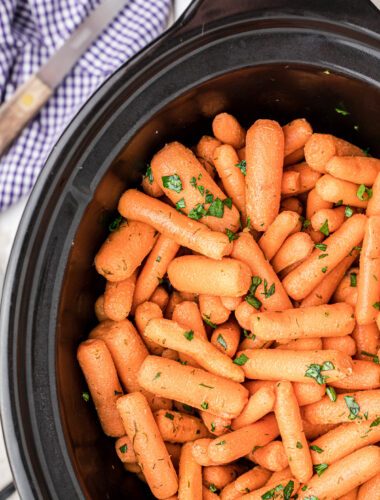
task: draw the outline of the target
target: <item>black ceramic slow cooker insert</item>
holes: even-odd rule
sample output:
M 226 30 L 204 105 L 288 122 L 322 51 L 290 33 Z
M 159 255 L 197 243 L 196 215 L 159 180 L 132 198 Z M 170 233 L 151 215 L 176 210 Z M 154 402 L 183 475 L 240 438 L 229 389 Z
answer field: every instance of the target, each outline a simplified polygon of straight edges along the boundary
M 380 147 L 377 135 L 380 118 L 380 17 L 375 7 L 367 0 L 195 0 L 179 21 L 166 33 L 120 69 L 101 87 L 76 116 L 53 150 L 30 198 L 14 246 L 4 288 L 1 317 L 1 414 L 11 466 L 22 499 L 149 499 L 151 495 L 146 485 L 125 471 L 114 453 L 114 440 L 103 436 L 91 402 L 86 404 L 81 397 L 86 385 L 76 361 L 76 348 L 95 324 L 93 305 L 105 284 L 93 267 L 93 257 L 107 233 L 107 222 L 114 213 L 119 196 L 127 188 L 139 185 L 143 171 L 152 154 L 169 141 L 176 139 L 190 146 L 203 134 L 211 134 L 211 118 L 220 111 L 232 112 L 245 127 L 259 118 L 277 119 L 283 124 L 297 117 L 308 118 L 316 131 L 334 134 L 369 150 L 374 156 L 380 156 Z M 344 116 L 334 110 L 342 107 L 350 113 Z

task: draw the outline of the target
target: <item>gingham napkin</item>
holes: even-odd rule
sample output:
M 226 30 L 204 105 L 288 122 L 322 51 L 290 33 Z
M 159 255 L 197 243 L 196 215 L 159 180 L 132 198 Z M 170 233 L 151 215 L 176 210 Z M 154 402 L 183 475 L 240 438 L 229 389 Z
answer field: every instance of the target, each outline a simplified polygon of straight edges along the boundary
M 0 158 L 0 211 L 8 207 L 30 191 L 49 153 L 68 123 L 82 105 L 107 77 L 128 59 L 158 35 L 165 28 L 170 10 L 171 0 L 131 0 L 81 58 L 37 116 L 22 133 L 4 156 Z M 42 64 L 55 52 L 87 15 L 102 0 L 0 0 L 0 103 L 7 100 L 19 85 L 39 69 Z

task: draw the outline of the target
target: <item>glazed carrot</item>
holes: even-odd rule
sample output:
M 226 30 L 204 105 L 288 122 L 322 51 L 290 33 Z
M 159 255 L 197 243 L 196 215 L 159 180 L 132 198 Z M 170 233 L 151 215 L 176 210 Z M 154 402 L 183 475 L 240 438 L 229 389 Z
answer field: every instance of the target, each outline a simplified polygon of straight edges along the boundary
M 320 385 L 301 382 L 292 382 L 293 388 L 299 406 L 304 406 L 320 400 L 325 394 L 325 384 Z M 255 381 L 251 381 L 245 382 L 244 386 L 249 390 L 250 395 L 255 394 L 259 389 L 264 388 L 273 388 L 274 391 L 276 381 L 267 381 L 257 380 Z
M 358 255 L 358 249 L 353 249 L 350 254 L 343 258 L 341 262 L 337 264 L 334 268 L 301 302 L 300 307 L 318 306 L 329 302 L 331 298 L 338 286 L 344 275 Z M 345 300 L 341 299 L 336 302 L 342 302 Z
M 380 387 L 380 366 L 372 361 L 357 360 L 353 360 L 353 374 L 340 381 L 333 382 L 330 384 L 334 387 L 346 390 L 361 390 L 376 389 Z
M 289 381 L 283 380 L 276 384 L 275 390 L 276 396 L 276 400 L 274 410 L 285 450 L 289 461 L 289 466 L 294 477 L 303 482 L 308 481 L 313 474 L 313 469 L 312 462 L 308 445 L 302 426 L 302 421 L 299 407 L 292 385 Z
M 380 472 L 373 477 L 367 481 L 359 488 L 358 492 L 357 497 L 352 497 L 354 500 L 357 498 L 357 500 L 364 500 L 368 499 L 377 500 L 380 498 Z
M 233 202 L 245 220 L 245 214 L 246 210 L 245 205 L 245 178 L 239 167 L 236 167 L 240 160 L 234 148 L 228 144 L 224 144 L 217 148 L 214 153 L 214 164 L 218 174 L 223 183 L 224 189 L 227 195 L 232 198 Z
M 300 175 L 298 172 L 292 171 L 284 171 L 282 178 L 281 189 L 281 195 L 284 196 L 288 195 L 292 196 L 301 189 Z
M 100 295 L 96 301 L 94 305 L 94 311 L 97 318 L 99 322 L 106 320 L 108 318 L 104 310 L 104 295 Z
M 372 478 L 380 472 L 380 448 L 373 446 L 369 446 L 356 451 L 337 462 L 329 466 L 320 476 L 316 475 L 309 481 L 305 492 L 300 491 L 300 499 L 305 500 L 312 498 L 312 496 L 319 498 L 336 498 L 343 495 Z
M 378 174 L 372 188 L 373 197 L 369 200 L 367 208 L 366 213 L 368 217 L 376 215 L 376 216 L 380 216 L 380 174 Z
M 153 178 L 153 176 L 150 165 L 149 165 L 146 173 L 143 178 L 141 185 L 144 192 L 145 193 L 150 196 L 156 198 L 161 197 L 164 193 L 157 181 L 157 180 Z
M 251 226 L 258 231 L 266 231 L 278 214 L 280 204 L 281 192 L 281 182 L 283 165 L 284 149 L 284 135 L 282 130 L 277 122 L 269 120 L 257 120 L 250 128 L 247 132 L 246 141 L 246 198 L 247 216 L 251 221 Z
M 223 144 L 219 140 L 213 137 L 209 136 L 202 136 L 197 145 L 196 146 L 195 151 L 197 156 L 203 159 L 212 165 L 213 165 L 213 161 L 216 148 Z
M 295 192 L 293 196 L 309 191 L 314 188 L 317 181 L 320 178 L 321 174 L 311 168 L 306 162 L 303 162 L 298 164 L 289 166 L 284 170 L 284 174 L 290 172 L 299 173 L 300 177 L 300 188 Z
M 318 211 L 322 209 L 328 209 L 333 207 L 333 203 L 326 201 L 320 197 L 315 188 L 313 188 L 308 194 L 307 198 L 306 209 L 306 218 L 309 222 L 313 215 Z M 306 232 L 308 233 L 315 243 L 320 243 L 324 238 L 324 234 L 318 231 L 314 231 L 310 225 L 306 228 Z
M 255 392 L 249 399 L 247 404 L 239 416 L 233 420 L 231 425 L 232 429 L 236 430 L 251 424 L 259 420 L 273 410 L 275 400 L 274 389 L 271 387 L 262 387 Z
M 355 488 L 346 494 L 338 498 L 338 500 L 357 500 L 357 498 L 358 488 Z
M 138 380 L 141 386 L 160 396 L 167 397 L 196 408 L 206 410 L 213 414 L 227 418 L 234 418 L 243 410 L 248 398 L 248 391 L 241 385 L 231 380 L 207 372 L 203 370 L 186 366 L 174 361 L 153 356 L 148 356 L 141 367 L 138 374 Z
M 156 304 L 152 302 L 144 302 L 137 307 L 135 313 L 135 323 L 141 337 L 151 353 L 159 355 L 163 352 L 163 348 L 157 344 L 154 343 L 144 336 L 144 331 L 146 326 L 151 319 L 158 318 L 162 318 L 163 316 L 161 308 Z
M 360 279 L 358 283 L 358 296 L 355 311 L 356 320 L 359 325 L 369 324 L 375 322 L 377 316 L 380 308 L 380 222 L 380 216 L 373 216 L 368 219 L 366 227 L 360 259 Z
M 197 439 L 197 440 L 193 441 L 192 454 L 194 459 L 199 465 L 204 466 L 215 466 L 219 465 L 211 460 L 207 453 L 208 448 L 213 439 L 206 438 Z
M 377 352 L 380 347 L 380 336 L 378 327 L 376 323 L 366 325 L 357 325 L 352 335 L 356 343 L 357 349 L 357 359 L 368 360 L 366 361 L 373 359 Z
M 306 161 L 311 168 L 320 172 L 325 172 L 327 162 L 334 156 L 365 156 L 365 153 L 359 148 L 353 145 L 348 142 L 328 134 L 320 134 L 314 133 L 305 144 L 304 151 Z
M 270 471 L 267 470 L 259 466 L 253 468 L 247 472 L 241 475 L 234 481 L 224 487 L 220 494 L 220 500 L 234 500 L 244 494 L 250 491 L 255 490 L 259 488 L 264 485 L 271 475 Z
M 128 316 L 132 306 L 133 297 L 134 293 L 137 274 L 137 270 L 129 277 L 122 281 L 112 282 L 107 281 L 104 296 L 104 311 L 108 318 L 115 321 L 119 321 L 124 319 Z
M 160 281 L 166 273 L 168 266 L 177 253 L 179 246 L 176 242 L 164 235 L 160 235 L 146 261 L 137 279 L 133 300 L 133 310 L 135 310 L 138 305 L 146 301 L 148 301 L 158 286 Z
M 303 232 L 296 232 L 288 237 L 280 247 L 272 260 L 273 269 L 278 273 L 294 263 L 301 262 L 310 255 L 314 247 L 314 243 L 308 234 Z
M 239 123 L 235 117 L 227 113 L 220 113 L 215 116 L 212 123 L 212 127 L 214 135 L 218 139 L 223 143 L 228 144 L 232 146 L 236 149 L 239 149 L 243 147 L 245 142 L 245 136 L 246 134 L 244 129 Z
M 231 311 L 234 311 L 239 305 L 242 301 L 242 297 L 220 297 L 222 303 L 225 308 Z
M 238 471 L 237 467 L 233 465 L 223 465 L 221 466 L 211 466 L 203 468 L 203 483 L 208 489 L 212 485 L 214 485 L 218 491 L 223 488 L 228 484 L 236 479 Z
M 319 231 L 327 221 L 328 232 L 331 233 L 337 230 L 342 224 L 344 222 L 346 207 L 342 206 L 334 209 L 323 209 L 316 212 L 311 218 L 311 225 L 315 231 Z
M 184 443 L 188 441 L 192 441 L 199 438 L 208 437 L 209 433 L 200 418 L 175 411 L 159 410 L 153 414 L 159 430 L 162 437 L 165 442 L 180 443 Z
M 314 338 L 306 337 L 304 338 L 294 339 L 289 342 L 285 344 L 280 344 L 276 346 L 276 349 L 295 350 L 295 351 L 304 350 L 322 350 L 322 338 Z M 338 337 L 333 337 L 336 338 Z
M 272 413 L 259 421 L 224 435 L 215 438 L 210 444 L 207 451 L 208 455 L 215 463 L 224 464 L 230 462 L 248 454 L 254 446 L 264 446 L 278 436 L 279 432 L 276 420 Z
M 209 230 L 204 224 L 190 219 L 172 207 L 156 199 L 153 199 L 134 189 L 130 189 L 123 194 L 119 201 L 119 211 L 126 217 L 132 219 L 149 222 L 155 229 L 173 240 L 180 245 L 187 247 L 194 251 L 208 256 L 212 258 L 219 259 L 230 252 L 230 244 L 227 235 Z
M 218 500 L 219 498 L 219 496 L 208 488 L 206 486 L 202 485 L 202 500 Z
M 357 293 L 358 289 L 357 285 L 359 281 L 359 267 L 351 267 L 345 274 L 342 278 L 334 293 L 333 298 L 335 302 L 343 301 L 351 305 L 355 308 L 357 301 Z M 358 255 L 358 250 L 355 250 L 350 253 Z
M 380 160 L 375 158 L 369 157 L 338 156 L 335 156 L 328 161 L 326 165 L 326 172 L 337 178 L 338 178 L 359 184 L 364 184 L 368 186 L 373 185 L 380 170 Z
M 221 418 L 223 417 L 213 415 L 205 411 L 200 411 L 200 415 L 207 429 L 214 435 L 218 436 L 226 433 L 226 429 L 229 429 L 231 425 L 231 419 Z
M 152 340 L 160 345 L 165 346 L 190 356 L 202 367 L 210 372 L 238 382 L 243 382 L 244 378 L 244 373 L 241 367 L 237 365 L 225 354 L 221 352 L 212 344 L 206 340 L 200 335 L 196 335 L 193 330 L 189 330 L 181 325 L 172 321 L 164 319 L 152 319 L 145 328 L 144 334 Z
M 219 261 L 198 255 L 186 255 L 172 260 L 168 267 L 168 274 L 170 282 L 177 290 L 182 291 L 221 296 L 240 296 L 246 294 L 251 283 L 251 273 L 247 264 L 238 260 L 228 258 L 224 258 Z
M 250 316 L 258 310 L 252 306 L 245 300 L 243 300 L 240 305 L 236 308 L 235 313 L 235 315 L 236 319 L 240 326 L 246 330 L 249 330 L 250 326 Z
M 266 231 L 261 237 L 258 243 L 265 256 L 269 260 L 271 260 L 280 248 L 288 236 L 295 233 L 301 229 L 302 223 L 298 213 L 285 211 L 280 213 Z
M 356 352 L 356 345 L 354 339 L 349 335 L 339 337 L 326 337 L 322 339 L 323 350 L 327 350 L 334 349 L 343 352 L 349 356 L 354 356 Z
M 231 319 L 223 324 L 217 327 L 212 334 L 210 341 L 213 345 L 223 353 L 230 357 L 234 356 L 237 350 L 239 344 L 240 338 L 240 328 L 235 319 Z
M 331 362 L 335 369 L 322 372 L 324 376 L 328 376 L 328 382 L 343 379 L 352 373 L 352 363 L 349 357 L 338 351 L 295 351 L 263 349 L 256 350 L 248 349 L 238 353 L 238 357 L 248 358 L 243 366 L 243 369 L 247 378 L 265 380 L 275 380 L 284 379 L 297 382 L 316 383 L 315 380 L 306 375 L 309 365 L 319 365 L 322 367 L 325 362 Z
M 174 290 L 170 295 L 169 300 L 167 306 L 165 310 L 165 318 L 170 319 L 172 319 L 173 314 L 176 306 L 184 301 L 184 299 L 180 293 Z
M 164 499 L 176 493 L 178 486 L 177 476 L 167 450 L 161 436 L 153 415 L 145 398 L 141 393 L 132 393 L 118 399 L 117 406 L 127 434 L 132 443 L 137 459 L 138 463 L 142 469 L 147 482 L 154 496 L 160 499 Z
M 134 451 L 132 443 L 127 435 L 126 435 L 116 440 L 115 445 L 115 450 L 121 462 L 126 463 L 136 463 L 137 459 Z
M 305 433 L 306 438 L 310 441 L 311 441 L 339 426 L 339 424 L 313 424 L 303 419 L 303 429 Z
M 356 418 L 358 414 L 362 421 L 367 413 L 368 420 L 371 421 L 380 417 L 380 391 L 376 390 L 365 390 L 367 391 L 354 392 L 338 395 L 336 401 L 333 403 L 327 395 L 320 401 L 304 407 L 304 418 L 312 423 L 338 423 L 349 422 Z
M 374 444 L 380 440 L 380 425 L 373 425 L 373 420 L 364 420 L 359 423 L 354 422 L 342 424 L 319 437 L 311 443 L 311 455 L 314 464 L 323 463 L 331 464 L 359 449 L 369 445 Z
M 153 293 L 150 298 L 150 302 L 152 302 L 158 305 L 163 312 L 166 308 L 168 304 L 169 300 L 169 295 L 164 286 L 160 284 Z
M 326 251 L 322 251 L 316 248 L 310 256 L 294 270 L 284 278 L 283 285 L 288 294 L 295 299 L 298 300 L 305 298 L 324 278 L 340 261 L 350 253 L 352 249 L 360 243 L 363 238 L 367 219 L 364 215 L 357 214 L 346 220 L 337 231 L 324 240 L 324 245 L 326 245 Z M 321 254 L 327 254 L 323 259 L 319 259 Z
M 366 208 L 368 204 L 368 194 L 365 193 L 359 197 L 357 193 L 359 189 L 359 185 L 351 182 L 335 178 L 329 174 L 324 174 L 317 182 L 315 188 L 317 192 L 324 200 L 336 203 L 340 202 L 344 205 L 348 205 L 352 207 Z
M 108 350 L 106 345 L 101 339 L 93 339 L 82 342 L 79 346 L 77 352 L 77 358 L 87 383 L 104 433 L 109 436 L 114 437 L 122 437 L 125 433 L 124 428 L 116 407 L 116 401 L 123 393 L 111 355 Z
M 207 336 L 203 321 L 198 307 L 196 303 L 186 300 L 176 305 L 173 312 L 172 320 L 186 327 L 191 328 L 199 334 L 203 338 L 207 341 Z
M 286 491 L 291 495 L 298 490 L 300 484 L 298 480 L 293 478 L 290 473 L 288 477 L 283 477 L 279 482 L 277 479 L 273 482 L 271 478 L 266 484 L 266 485 L 256 490 L 239 497 L 239 500 L 262 500 L 262 498 L 272 498 L 268 495 L 276 495 L 276 500 L 284 500 L 285 498 L 289 498 L 289 496 L 284 496 Z
M 304 147 L 298 149 L 292 153 L 284 157 L 284 166 L 292 165 L 296 164 L 301 161 L 304 160 Z
M 220 296 L 210 295 L 199 295 L 199 306 L 200 310 L 203 320 L 207 322 L 212 324 L 219 325 L 225 323 L 228 319 L 230 315 L 230 310 L 229 310 L 223 306 Z
M 285 157 L 289 155 L 305 145 L 307 141 L 311 136 L 313 132 L 312 128 L 308 121 L 303 118 L 294 120 L 282 127 L 284 135 L 284 155 Z
M 257 448 L 254 452 L 253 450 L 248 454 L 246 458 L 256 463 L 260 466 L 271 471 L 281 471 L 287 468 L 289 463 L 287 455 L 285 451 L 283 443 L 280 441 L 274 440 L 269 443 L 263 447 Z
M 210 176 L 197 159 L 190 149 L 177 142 L 171 142 L 155 154 L 151 162 L 151 166 L 154 177 L 168 198 L 185 213 L 196 219 L 200 219 L 213 230 L 223 232 L 227 228 L 235 232 L 239 226 L 239 213 L 231 200 L 229 206 L 225 206 L 223 202 L 227 197 Z M 203 207 L 201 212 L 197 211 L 199 206 Z M 208 200 L 210 196 L 212 201 Z
M 292 308 L 292 304 L 281 283 L 269 262 L 265 258 L 260 248 L 251 235 L 244 233 L 240 233 L 239 238 L 233 241 L 233 248 L 231 256 L 236 259 L 246 263 L 250 268 L 253 277 L 258 277 L 261 281 L 257 287 L 255 296 L 260 299 L 264 307 L 268 310 L 282 310 Z M 274 289 L 274 293 L 269 295 L 268 291 L 272 285 Z M 265 289 L 265 283 L 267 283 L 267 289 Z
M 156 239 L 155 231 L 153 227 L 147 224 L 131 220 L 121 222 L 118 230 L 110 234 L 101 247 L 95 257 L 95 266 L 97 271 L 109 281 L 122 281 L 131 276 L 142 261 L 152 248 Z
M 291 198 L 286 198 L 281 200 L 280 208 L 280 212 L 285 211 L 289 211 L 296 212 L 300 215 L 301 215 L 303 211 L 303 207 L 300 201 L 295 197 L 289 197 Z

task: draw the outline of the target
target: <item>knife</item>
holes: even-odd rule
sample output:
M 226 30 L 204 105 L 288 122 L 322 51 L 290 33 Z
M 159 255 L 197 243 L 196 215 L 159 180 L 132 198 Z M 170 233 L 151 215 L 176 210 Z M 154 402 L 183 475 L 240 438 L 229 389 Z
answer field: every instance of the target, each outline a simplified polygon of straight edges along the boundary
M 61 82 L 80 57 L 123 7 L 127 4 L 130 0 L 104 0 L 89 14 L 64 43 L 48 60 L 37 73 L 31 76 L 25 83 L 18 87 L 12 97 L 0 107 L 0 157 L 31 119 L 36 115 L 41 108 L 52 95 L 56 86 Z

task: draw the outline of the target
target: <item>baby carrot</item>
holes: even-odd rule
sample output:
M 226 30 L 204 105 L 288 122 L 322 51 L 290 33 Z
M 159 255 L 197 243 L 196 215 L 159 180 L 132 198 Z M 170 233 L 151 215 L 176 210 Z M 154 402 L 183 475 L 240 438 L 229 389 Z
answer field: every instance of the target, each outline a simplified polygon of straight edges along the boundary
M 359 500 L 363 500 L 370 499 L 375 500 L 379 498 L 380 486 L 380 472 L 373 477 L 367 481 L 359 488 L 357 497 L 353 498 Z
M 240 338 L 240 328 L 235 319 L 231 319 L 223 324 L 217 327 L 212 334 L 210 341 L 212 345 L 213 345 L 223 353 L 230 357 L 234 356 L 237 350 L 239 344 Z
M 99 322 L 109 319 L 104 310 L 104 295 L 100 295 L 96 301 L 94 305 L 94 311 L 97 318 Z
M 250 326 L 250 316 L 257 311 L 257 308 L 256 308 L 252 306 L 245 300 L 243 300 L 240 305 L 239 305 L 235 311 L 235 317 L 241 328 L 246 329 L 244 330 L 249 330 Z
M 358 289 L 357 285 L 359 281 L 359 267 L 351 267 L 345 274 L 342 278 L 337 287 L 334 293 L 333 298 L 333 302 L 345 302 L 351 305 L 355 308 L 357 301 L 357 295 Z M 357 256 L 359 251 L 355 250 L 351 252 L 352 254 L 356 253 Z
M 166 308 L 169 301 L 169 295 L 164 286 L 160 284 L 153 293 L 150 298 L 150 301 L 158 305 L 163 312 Z
M 358 283 L 358 296 L 355 311 L 356 320 L 359 325 L 374 323 L 380 309 L 380 220 L 380 216 L 373 216 L 368 219 L 366 227 L 360 259 L 360 279 Z
M 193 441 L 192 454 L 194 459 L 199 465 L 204 466 L 215 466 L 220 465 L 213 462 L 208 455 L 207 452 L 209 446 L 213 439 L 207 438 L 197 439 L 197 440 Z
M 313 468 L 310 453 L 305 435 L 303 431 L 302 422 L 299 406 L 291 383 L 285 379 L 276 384 L 275 390 L 276 396 L 276 400 L 274 410 L 285 450 L 289 461 L 289 466 L 294 477 L 303 482 L 309 481 L 313 474 Z
M 350 334 L 353 330 L 355 325 L 355 320 L 353 317 L 353 308 L 349 305 L 345 303 L 333 304 L 307 307 L 278 312 L 274 311 L 269 311 L 253 314 L 250 320 L 251 331 L 260 338 L 264 340 L 276 340 L 313 337 L 341 336 Z
M 337 231 L 324 240 L 324 245 L 326 245 L 326 252 L 316 248 L 310 256 L 294 270 L 284 278 L 283 285 L 287 293 L 295 299 L 300 300 L 306 297 L 340 261 L 350 253 L 352 249 L 360 243 L 363 238 L 367 219 L 364 215 L 357 214 L 346 220 Z M 322 254 L 326 254 L 321 260 L 320 257 Z
M 273 410 L 275 399 L 274 388 L 270 387 L 262 387 L 255 392 L 249 399 L 247 404 L 239 416 L 232 421 L 232 429 L 236 430 L 251 424 L 259 420 Z
M 322 209 L 329 209 L 333 207 L 333 202 L 325 201 L 318 193 L 314 187 L 307 195 L 306 210 L 306 220 L 310 221 L 313 215 L 318 211 Z M 324 238 L 324 234 L 318 231 L 314 231 L 310 225 L 306 228 L 306 232 L 308 233 L 315 243 L 320 243 Z
M 238 382 L 243 382 L 244 378 L 244 373 L 241 367 L 237 365 L 225 354 L 221 352 L 212 344 L 199 335 L 195 335 L 194 331 L 176 323 L 172 321 L 164 319 L 152 319 L 145 328 L 144 334 L 152 340 L 160 345 L 165 346 L 190 356 L 202 367 L 210 372 Z
M 291 351 L 275 349 L 248 349 L 238 353 L 238 357 L 245 361 L 243 369 L 247 378 L 265 380 L 275 380 L 284 379 L 297 382 L 324 383 L 327 376 L 329 382 L 344 378 L 352 373 L 352 365 L 351 358 L 338 351 Z M 317 374 L 312 368 L 318 365 Z M 323 372 L 323 376 L 319 375 Z
M 236 149 L 239 149 L 243 147 L 245 142 L 245 136 L 246 134 L 244 129 L 239 123 L 235 117 L 227 113 L 220 113 L 215 116 L 212 123 L 212 127 L 214 135 L 218 139 L 223 143 L 230 145 Z
M 357 451 L 336 462 L 323 471 L 321 475 L 316 474 L 308 483 L 305 491 L 300 490 L 300 500 L 306 500 L 314 497 L 319 498 L 336 498 L 343 495 L 372 478 L 380 472 L 380 448 L 373 446 L 368 446 Z
M 92 339 L 82 342 L 79 346 L 77 352 L 77 358 L 87 383 L 104 433 L 109 436 L 114 437 L 122 437 L 125 433 L 124 428 L 116 407 L 116 401 L 123 393 L 112 358 L 103 340 L 97 339 Z
M 272 260 L 273 269 L 278 273 L 294 263 L 301 262 L 307 258 L 311 254 L 314 247 L 314 243 L 308 234 L 303 232 L 297 232 L 290 235 L 284 242 L 277 252 Z
M 272 474 L 267 470 L 259 466 L 253 468 L 245 473 L 241 475 L 234 481 L 224 487 L 220 494 L 220 500 L 234 500 L 244 494 L 251 491 L 259 488 L 265 484 Z
M 356 343 L 357 349 L 357 359 L 368 360 L 374 359 L 377 352 L 380 347 L 380 336 L 378 327 L 376 323 L 374 323 L 367 325 L 357 325 L 352 335 Z
M 126 463 L 136 463 L 137 459 L 134 451 L 132 442 L 126 434 L 125 436 L 118 438 L 115 443 L 115 450 L 121 462 Z
M 209 437 L 209 433 L 200 418 L 175 411 L 159 410 L 154 413 L 154 417 L 159 430 L 162 437 L 165 442 L 180 443 L 184 443 L 188 441 L 193 441 L 199 438 Z
M 363 194 L 361 194 L 359 184 L 354 183 L 333 177 L 329 174 L 324 174 L 317 182 L 315 188 L 320 197 L 327 201 L 335 203 L 339 202 L 345 205 L 352 207 L 366 208 L 368 204 L 369 194 L 364 189 Z
M 144 336 L 144 331 L 146 326 L 151 319 L 156 318 L 162 318 L 163 316 L 161 308 L 156 304 L 152 302 L 144 302 L 137 307 L 135 313 L 135 323 L 141 337 L 151 353 L 159 355 L 163 352 L 163 348 L 159 345 L 150 341 L 151 340 Z
M 301 161 L 304 160 L 304 147 L 302 147 L 284 157 L 284 166 L 292 165 L 296 164 Z
M 288 195 L 292 196 L 299 191 L 301 186 L 300 179 L 300 173 L 293 171 L 284 171 L 282 178 L 281 189 L 281 195 L 284 196 Z
M 266 231 L 277 215 L 279 211 L 281 192 L 281 185 L 284 151 L 284 135 L 282 130 L 277 122 L 269 120 L 257 120 L 250 128 L 247 132 L 246 141 L 246 200 L 247 216 L 251 221 L 251 226 L 258 231 Z
M 152 248 L 156 239 L 155 231 L 153 227 L 142 222 L 131 220 L 121 222 L 118 230 L 110 234 L 101 247 L 95 257 L 95 266 L 97 271 L 109 281 L 122 281 L 131 276 Z
M 220 296 L 212 295 L 199 295 L 199 306 L 200 310 L 203 320 L 211 326 L 218 325 L 225 323 L 228 319 L 230 315 L 230 310 L 224 307 Z
M 144 473 L 145 478 L 154 496 L 160 499 L 164 499 L 176 493 L 178 488 L 178 481 L 176 473 L 149 406 L 144 396 L 140 393 L 131 393 L 118 399 L 117 406 L 127 434 L 132 443 L 138 462 Z
M 242 297 L 220 297 L 222 303 L 225 308 L 231 311 L 234 311 L 239 305 L 242 301 Z
M 197 144 L 195 150 L 196 155 L 209 163 L 213 166 L 213 161 L 215 150 L 218 147 L 223 143 L 214 137 L 203 135 Z
M 157 240 L 142 269 L 137 279 L 133 300 L 133 309 L 135 310 L 138 305 L 150 299 L 166 272 L 169 264 L 175 256 L 180 246 L 176 242 L 164 235 L 160 235 Z
M 280 212 L 285 211 L 289 211 L 296 212 L 300 215 L 301 215 L 303 211 L 303 207 L 301 203 L 298 198 L 294 197 L 289 197 L 291 198 L 286 198 L 281 200 L 280 208 Z
M 314 133 L 307 141 L 304 148 L 305 158 L 310 167 L 320 172 L 325 172 L 327 163 L 333 156 L 365 156 L 365 153 L 359 148 L 353 145 L 348 142 L 328 134 L 320 134 Z
M 287 468 L 289 463 L 287 455 L 285 451 L 282 441 L 275 440 L 262 447 L 260 447 L 255 450 L 254 449 L 248 454 L 246 458 L 256 463 L 260 466 L 271 471 L 281 471 Z
M 379 216 L 380 214 L 380 174 L 378 174 L 372 188 L 372 191 L 373 195 L 369 201 L 367 206 L 366 215 L 369 217 L 374 215 Z
M 203 468 L 203 483 L 208 489 L 212 485 L 214 485 L 218 491 L 223 488 L 228 484 L 235 480 L 237 476 L 238 470 L 237 466 L 231 465 L 223 465 L 221 466 L 211 466 Z
M 336 231 L 342 224 L 344 220 L 345 216 L 346 207 L 342 206 L 334 209 L 322 209 L 316 212 L 311 218 L 311 225 L 314 230 L 318 231 L 322 228 L 327 224 L 327 229 L 329 233 Z
M 168 267 L 168 273 L 169 279 L 174 288 L 181 291 L 221 296 L 240 296 L 246 294 L 251 283 L 251 273 L 247 264 L 238 260 L 229 258 L 224 258 L 219 261 L 198 255 L 186 255 L 172 260 Z
M 200 411 L 200 415 L 207 429 L 214 435 L 218 436 L 226 433 L 226 429 L 229 429 L 231 425 L 231 419 L 221 418 L 223 417 L 213 415 L 205 411 Z
M 184 301 L 175 306 L 173 313 L 172 320 L 186 327 L 191 328 L 199 334 L 203 338 L 207 341 L 207 336 L 203 321 L 198 306 L 195 302 L 189 301 Z
M 356 345 L 354 339 L 349 335 L 339 337 L 326 337 L 322 339 L 323 349 L 326 350 L 334 349 L 343 352 L 349 356 L 354 356 L 356 352 Z
M 264 498 L 276 498 L 276 500 L 286 500 L 287 498 L 291 498 L 291 495 L 298 490 L 300 484 L 298 480 L 292 477 L 290 472 L 288 477 L 283 477 L 280 481 L 276 479 L 275 481 L 269 480 L 266 485 L 256 490 L 239 497 L 239 500 L 262 500 L 264 496 Z
M 284 174 L 288 172 L 292 172 L 299 173 L 300 177 L 300 188 L 292 195 L 295 196 L 307 192 L 314 188 L 317 181 L 321 175 L 320 173 L 310 168 L 310 166 L 305 162 L 303 162 L 298 164 L 289 166 L 284 170 Z
M 175 361 L 154 356 L 148 356 L 141 367 L 138 374 L 138 380 L 141 386 L 160 396 L 167 397 L 196 408 L 206 410 L 215 415 L 227 418 L 235 418 L 241 412 L 248 400 L 248 391 L 241 385 L 231 380 L 209 373 L 204 370 L 182 365 Z
M 301 382 L 292 382 L 294 392 L 299 406 L 304 406 L 320 400 L 325 394 L 325 385 L 313 384 Z M 261 388 L 275 388 L 276 382 L 274 381 L 267 381 L 258 380 L 252 381 L 245 382 L 244 386 L 248 389 L 250 394 L 254 394 Z
M 308 121 L 303 118 L 294 120 L 282 127 L 284 135 L 284 155 L 285 157 L 289 155 L 305 145 L 307 141 L 311 136 L 313 132 L 312 128 Z
M 137 274 L 137 270 L 129 277 L 122 281 L 113 282 L 107 281 L 104 296 L 104 311 L 108 318 L 115 321 L 119 321 L 124 319 L 128 316 L 132 306 L 133 297 L 134 293 Z
M 369 157 L 335 156 L 328 161 L 326 165 L 326 172 L 337 178 L 338 178 L 359 184 L 364 184 L 368 186 L 373 185 L 380 170 L 380 160 L 375 158 Z
M 330 383 L 332 386 L 338 388 L 346 390 L 361 390 L 376 389 L 380 387 L 380 366 L 372 361 L 357 360 L 353 360 L 353 374 L 342 380 Z
M 210 444 L 207 451 L 208 455 L 215 463 L 224 464 L 230 462 L 248 454 L 255 446 L 264 446 L 278 436 L 279 432 L 276 420 L 272 413 L 259 421 L 224 435 L 215 438 Z
M 294 212 L 284 211 L 279 214 L 261 237 L 258 243 L 265 256 L 269 260 L 271 260 L 280 248 L 288 236 L 295 233 L 301 229 L 302 223 L 298 213 Z
M 225 255 L 230 254 L 230 243 L 227 235 L 222 233 L 209 230 L 205 225 L 195 220 L 190 219 L 172 207 L 156 199 L 151 198 L 136 190 L 132 189 L 125 191 L 119 201 L 119 210 L 124 217 L 150 223 L 155 229 L 173 240 L 180 245 L 187 247 L 194 251 L 208 256 L 215 259 L 220 259 Z

